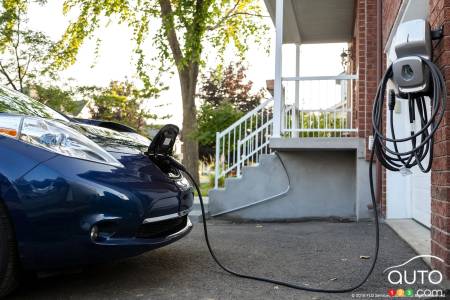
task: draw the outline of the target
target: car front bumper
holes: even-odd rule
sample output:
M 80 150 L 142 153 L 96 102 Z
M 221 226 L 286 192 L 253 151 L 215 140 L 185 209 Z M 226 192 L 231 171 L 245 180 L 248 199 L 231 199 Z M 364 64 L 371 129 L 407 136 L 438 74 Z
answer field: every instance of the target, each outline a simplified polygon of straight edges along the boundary
M 162 233 L 148 238 L 143 237 L 123 238 L 112 238 L 100 239 L 97 241 L 92 241 L 92 247 L 89 252 L 89 260 L 93 263 L 98 263 L 104 261 L 106 256 L 109 261 L 111 258 L 118 259 L 133 256 L 168 245 L 180 239 L 188 234 L 192 230 L 193 226 L 188 216 L 180 217 L 185 220 L 181 226 L 173 227 L 177 230 L 171 230 L 171 233 L 167 235 Z M 157 222 L 151 225 L 158 225 Z M 149 223 L 142 225 L 147 226 Z
M 84 265 L 95 264 L 132 256 L 161 247 L 176 241 L 189 233 L 193 226 L 186 215 L 193 205 L 192 187 L 184 179 L 168 180 L 145 158 L 131 158 L 133 165 L 128 164 L 127 168 L 119 168 L 62 157 L 56 157 L 39 165 L 15 182 L 15 188 L 10 190 L 7 202 L 15 228 L 21 262 L 25 269 L 36 270 L 49 270 Z M 185 223 L 166 226 L 162 223 L 167 216 L 184 217 Z M 93 240 L 90 235 L 94 226 L 99 227 L 99 238 Z M 163 230 L 154 229 L 162 224 Z

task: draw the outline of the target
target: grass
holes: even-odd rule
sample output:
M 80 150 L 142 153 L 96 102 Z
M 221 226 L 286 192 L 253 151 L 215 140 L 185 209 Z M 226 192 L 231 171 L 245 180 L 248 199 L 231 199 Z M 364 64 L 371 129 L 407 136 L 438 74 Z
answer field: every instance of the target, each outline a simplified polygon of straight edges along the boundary
M 203 197 L 207 197 L 208 195 L 208 191 L 213 188 L 211 187 L 210 186 L 208 182 L 205 182 L 200 184 L 200 190 L 202 194 Z M 198 195 L 197 191 L 194 192 L 195 196 L 199 196 Z

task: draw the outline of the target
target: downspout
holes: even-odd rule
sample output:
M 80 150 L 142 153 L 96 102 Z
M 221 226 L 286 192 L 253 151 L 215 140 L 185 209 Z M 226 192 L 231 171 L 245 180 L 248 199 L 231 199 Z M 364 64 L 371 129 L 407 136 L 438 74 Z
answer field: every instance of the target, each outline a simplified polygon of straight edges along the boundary
M 377 71 L 376 75 L 379 82 L 382 76 L 383 71 L 382 42 L 382 0 L 377 0 L 377 59 Z M 383 216 L 382 188 L 382 166 L 379 160 L 377 158 L 376 165 L 376 198 L 379 199 L 380 215 Z

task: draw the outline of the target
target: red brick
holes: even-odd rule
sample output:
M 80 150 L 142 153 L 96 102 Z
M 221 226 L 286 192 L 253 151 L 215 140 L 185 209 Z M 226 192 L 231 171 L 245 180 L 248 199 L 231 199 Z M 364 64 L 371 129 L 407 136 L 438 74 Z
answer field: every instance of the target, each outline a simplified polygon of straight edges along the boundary
M 434 255 L 442 259 L 447 262 L 450 261 L 450 250 L 437 243 L 436 241 L 432 240 L 431 245 L 431 251 L 433 254 Z
M 446 231 L 450 228 L 450 218 L 432 214 L 431 217 L 431 225 L 439 229 Z
M 446 252 L 450 252 L 448 250 L 450 247 L 450 234 L 434 227 L 432 227 L 431 230 L 431 234 L 432 240 L 442 248 L 447 249 Z
M 431 187 L 431 196 L 433 200 L 438 201 L 446 201 L 450 202 L 450 187 L 433 185 Z

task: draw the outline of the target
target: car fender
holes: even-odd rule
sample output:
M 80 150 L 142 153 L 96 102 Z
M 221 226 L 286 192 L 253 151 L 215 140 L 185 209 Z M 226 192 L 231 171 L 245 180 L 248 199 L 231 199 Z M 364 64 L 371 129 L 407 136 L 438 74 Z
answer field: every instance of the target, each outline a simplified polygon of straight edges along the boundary
M 12 138 L 0 136 L 0 199 L 5 205 L 12 222 L 15 233 L 21 260 L 32 255 L 26 252 L 26 244 L 29 239 L 29 229 L 30 223 L 24 210 L 22 200 L 16 186 L 17 181 L 28 173 L 40 164 L 57 155 L 56 154 L 24 143 Z

